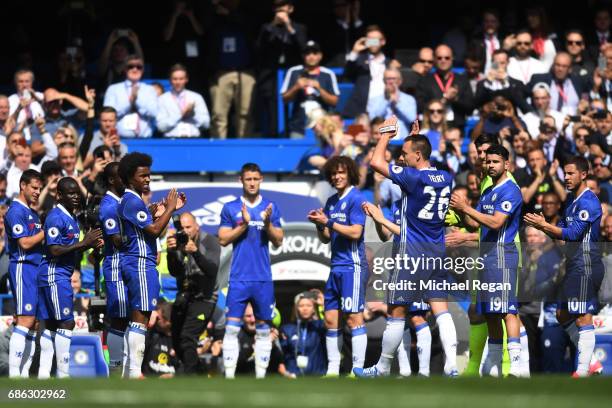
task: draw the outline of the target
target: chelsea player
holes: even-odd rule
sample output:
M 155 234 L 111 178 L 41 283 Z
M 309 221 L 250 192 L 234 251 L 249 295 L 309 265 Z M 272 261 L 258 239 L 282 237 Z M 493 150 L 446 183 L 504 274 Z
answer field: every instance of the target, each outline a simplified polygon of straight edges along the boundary
M 565 186 L 569 191 L 562 219 L 559 226 L 548 224 L 541 214 L 526 214 L 524 219 L 527 223 L 544 232 L 555 239 L 565 241 L 566 255 L 566 273 L 563 283 L 563 294 L 557 312 L 557 319 L 563 326 L 577 349 L 577 366 L 574 376 L 585 377 L 589 372 L 589 365 L 595 348 L 595 336 L 592 316 L 598 312 L 598 300 L 597 296 L 604 274 L 604 267 L 598 242 L 600 238 L 600 223 L 602 215 L 601 205 L 597 196 L 586 186 L 589 164 L 585 158 L 577 156 L 569 159 L 564 166 Z
M 282 229 L 280 212 L 276 204 L 260 196 L 260 187 L 263 180 L 261 169 L 254 163 L 246 163 L 241 167 L 240 178 L 243 188 L 243 195 L 235 200 L 225 204 L 221 212 L 221 219 L 218 235 L 221 246 L 233 245 L 232 260 L 227 298 L 227 323 L 223 343 L 223 355 L 226 378 L 234 378 L 239 352 L 238 334 L 242 325 L 242 318 L 248 302 L 253 308 L 256 320 L 255 351 L 255 369 L 257 378 L 264 378 L 269 362 L 272 345 L 270 334 L 270 324 L 275 305 L 274 292 L 269 251 L 269 241 L 276 247 L 282 244 L 284 234 Z
M 331 269 L 325 290 L 325 321 L 327 330 L 326 341 L 328 360 L 327 376 L 339 376 L 341 355 L 340 351 L 341 313 L 346 316 L 347 323 L 351 330 L 352 338 L 352 358 L 353 368 L 363 368 L 367 344 L 367 335 L 363 315 L 366 287 L 368 276 L 368 266 L 365 253 L 364 228 L 366 217 L 362 205 L 366 201 L 356 186 L 359 182 L 359 172 L 356 164 L 350 157 L 336 156 L 326 161 L 324 172 L 327 181 L 338 191 L 327 200 L 324 208 L 310 211 L 307 218 L 316 225 L 319 238 L 323 243 L 331 243 Z
M 44 225 L 46 252 L 41 262 L 39 270 L 39 303 L 38 318 L 45 321 L 45 329 L 40 338 L 41 351 L 39 374 L 39 378 L 49 378 L 53 359 L 54 347 L 57 366 L 57 378 L 64 378 L 69 376 L 70 347 L 73 328 L 75 324 L 73 314 L 73 290 L 71 284 L 71 278 L 74 271 L 76 256 L 86 249 L 103 246 L 101 229 L 94 229 L 86 233 L 82 241 L 79 241 L 80 231 L 75 213 L 81 206 L 82 196 L 78 183 L 71 176 L 60 179 L 57 186 L 58 204 L 47 215 Z
M 128 291 L 128 299 L 130 310 L 130 321 L 124 336 L 124 358 L 123 377 L 138 378 L 142 376 L 141 369 L 145 348 L 145 338 L 149 316 L 156 307 L 160 289 L 159 276 L 156 268 L 157 254 L 157 239 L 165 229 L 174 211 L 182 208 L 186 200 L 185 195 L 171 188 L 162 203 L 149 210 L 141 197 L 150 190 L 152 158 L 146 154 L 135 152 L 123 157 L 119 164 L 119 175 L 126 188 L 119 205 L 118 212 L 122 230 L 122 243 L 120 251 L 121 274 Z
M 106 339 L 109 351 L 110 367 L 117 367 L 121 365 L 123 357 L 123 349 L 124 333 L 128 323 L 128 304 L 127 297 L 128 293 L 122 276 L 120 259 L 121 235 L 120 222 L 118 212 L 120 200 L 125 188 L 118 173 L 119 162 L 111 162 L 105 166 L 103 174 L 104 180 L 107 190 L 100 202 L 99 209 L 99 221 L 102 228 L 105 243 L 104 250 L 104 257 L 102 268 L 106 289 L 106 311 L 111 323 L 108 330 Z
M 386 162 L 385 153 L 390 139 L 397 134 L 397 118 L 393 116 L 385 121 L 380 128 L 381 137 L 375 149 L 370 165 L 375 171 L 391 180 L 402 189 L 400 237 L 396 251 L 398 256 L 412 258 L 420 258 L 424 256 L 439 261 L 445 256 L 444 223 L 451 189 L 452 177 L 447 172 L 438 170 L 430 165 L 429 158 L 432 150 L 428 138 L 419 134 L 418 122 L 414 122 L 411 135 L 404 139 L 401 152 L 401 159 L 407 167 L 392 165 Z M 362 370 L 353 370 L 357 376 L 368 377 L 383 376 L 389 374 L 394 353 L 401 342 L 407 310 L 414 302 L 427 301 L 431 307 L 440 330 L 440 336 L 445 354 L 444 373 L 449 376 L 457 376 L 456 359 L 456 351 L 457 341 L 454 323 L 448 309 L 445 291 L 426 289 L 421 285 L 433 282 L 443 283 L 447 278 L 446 271 L 436 265 L 432 267 L 422 265 L 415 270 L 396 266 L 389 280 L 395 283 L 408 283 L 412 285 L 403 290 L 388 290 L 389 316 L 384 334 L 381 355 L 378 362 L 375 366 Z
M 510 375 L 517 377 L 521 376 L 520 354 L 521 350 L 520 337 L 520 322 L 517 317 L 518 307 L 516 291 L 519 256 L 514 237 L 518 234 L 523 199 L 520 189 L 508 176 L 509 160 L 509 151 L 497 143 L 486 150 L 486 163 L 487 173 L 494 183 L 483 191 L 477 208 L 472 208 L 465 197 L 455 194 L 451 197 L 451 207 L 460 213 L 469 216 L 465 221 L 481 228 L 480 252 L 484 260 L 484 268 L 481 272 L 480 281 L 491 286 L 491 290 L 482 289 L 478 292 L 480 309 L 487 321 L 488 331 L 488 351 L 483 368 L 484 375 L 500 376 L 503 350 L 503 336 L 502 319 L 505 324 L 508 337 L 508 350 L 510 357 Z
M 10 378 L 21 377 L 27 378 L 35 349 L 35 333 L 34 329 L 38 300 L 38 269 L 42 256 L 42 243 L 44 236 L 38 214 L 32 207 L 38 203 L 42 185 L 42 177 L 37 170 L 25 170 L 20 179 L 20 190 L 18 198 L 14 199 L 4 218 L 6 232 L 8 244 L 9 262 L 9 281 L 15 304 L 16 324 L 11 335 L 9 346 L 9 374 Z

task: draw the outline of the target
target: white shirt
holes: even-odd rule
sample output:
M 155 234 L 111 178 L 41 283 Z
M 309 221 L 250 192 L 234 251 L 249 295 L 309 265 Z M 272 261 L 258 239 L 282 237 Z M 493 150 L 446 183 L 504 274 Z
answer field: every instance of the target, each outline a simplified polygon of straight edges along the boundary
M 17 124 L 18 124 L 26 120 L 27 116 L 27 110 L 29 109 L 31 113 L 31 118 L 34 119 L 45 116 L 44 110 L 40 103 L 33 99 L 29 106 L 21 110 L 17 118 Z M 17 109 L 20 104 L 21 95 L 16 93 L 11 95 L 8 99 L 9 103 L 9 115 L 12 115 Z M 25 138 L 28 143 L 31 139 L 31 134 L 30 130 L 28 126 L 26 126 L 23 131 L 23 133 Z M 43 100 L 45 96 L 40 92 L 35 92 L 38 99 Z
M 24 172 L 20 169 L 13 163 L 8 172 L 6 177 L 7 179 L 7 183 L 6 198 L 12 198 L 16 197 L 19 193 L 20 189 L 20 179 L 23 173 Z M 31 164 L 29 168 L 39 171 L 41 170 L 35 164 Z
M 511 57 L 508 64 L 507 71 L 508 75 L 513 78 L 520 81 L 524 84 L 528 84 L 531 78 L 535 74 L 544 73 L 548 72 L 548 68 L 538 59 L 531 57 L 524 60 L 520 60 L 515 57 Z
M 500 42 L 496 33 L 490 37 L 486 33 L 483 37 L 483 40 L 486 54 L 484 71 L 483 72 L 487 73 L 491 69 L 492 57 L 494 51 L 500 49 Z
M 521 116 L 521 118 L 525 123 L 528 131 L 532 139 L 536 140 L 540 133 L 539 128 L 541 120 L 540 115 L 536 112 L 529 112 Z M 563 123 L 565 116 L 564 114 L 555 110 L 549 109 L 546 114 L 550 115 L 555 119 L 555 123 L 557 130 L 557 132 L 561 132 Z
M 383 80 L 384 72 L 386 68 L 385 61 L 385 57 L 382 53 L 378 57 L 374 57 L 370 55 L 368 62 L 370 70 L 370 74 L 371 78 L 369 88 L 368 99 L 374 98 L 384 94 L 385 85 Z
M 195 92 L 186 89 L 177 94 L 173 91 L 166 92 L 160 96 L 158 100 L 157 125 L 159 131 L 163 133 L 165 137 L 196 137 L 200 136 L 200 127 L 208 128 L 210 124 L 210 117 L 209 112 L 202 96 Z M 182 118 L 182 109 L 189 103 L 194 103 L 194 115 L 187 119 Z

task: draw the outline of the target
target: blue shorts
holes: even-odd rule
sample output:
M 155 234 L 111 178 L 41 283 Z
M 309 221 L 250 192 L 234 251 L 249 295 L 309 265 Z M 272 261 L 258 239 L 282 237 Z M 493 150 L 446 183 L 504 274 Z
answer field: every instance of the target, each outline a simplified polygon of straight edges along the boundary
M 437 283 L 438 285 L 434 285 L 431 288 L 429 287 L 423 291 L 423 298 L 427 301 L 435 299 L 440 300 L 446 300 L 448 297 L 448 291 L 439 286 L 441 284 L 451 283 L 449 275 L 446 270 L 437 268 L 430 273 L 429 279 L 432 284 Z
M 114 256 L 110 257 L 105 257 L 102 263 L 102 271 L 104 278 L 104 280 L 108 282 L 112 281 L 113 282 L 123 280 L 121 269 L 121 263 L 120 258 L 118 254 Z
M 38 267 L 28 263 L 15 263 L 11 262 L 9 265 L 9 279 L 11 291 L 13 295 L 15 304 L 15 314 L 25 316 L 35 316 L 38 304 Z
M 340 266 L 332 268 L 326 284 L 324 296 L 324 310 L 339 310 L 345 313 L 356 313 L 363 312 L 365 301 L 365 293 L 367 284 L 368 274 L 353 266 Z
M 41 320 L 69 321 L 74 319 L 73 314 L 73 291 L 70 280 L 59 280 L 47 286 L 39 286 L 39 300 L 37 318 Z
M 125 257 L 121 259 L 121 267 L 124 283 L 127 288 L 127 297 L 130 309 L 148 312 L 155 310 L 160 292 L 160 287 L 159 278 L 155 263 L 142 258 L 129 258 Z
M 122 280 L 117 281 L 106 281 L 106 304 L 107 316 L 111 318 L 128 318 L 128 291 L 126 286 Z
M 431 310 L 431 308 L 429 304 L 424 301 L 420 301 L 422 302 L 412 302 L 408 308 L 408 312 L 415 315 L 425 315 L 427 311 Z
M 229 317 L 242 319 L 248 302 L 250 303 L 253 309 L 256 320 L 271 321 L 272 319 L 275 306 L 274 286 L 272 281 L 232 281 L 229 283 L 226 303 L 226 317 Z
M 559 302 L 558 307 L 563 310 L 567 310 L 569 314 L 581 315 L 582 314 L 597 314 L 599 311 L 598 293 L 604 276 L 604 268 L 602 264 L 591 265 L 588 273 L 583 270 L 577 270 L 568 267 L 563 283 L 562 297 Z
M 518 256 L 508 256 L 503 264 L 498 264 L 496 259 L 485 259 L 484 267 L 480 273 L 479 285 L 476 289 L 478 298 L 477 311 L 480 314 L 518 314 L 517 285 Z M 473 281 L 473 286 L 477 283 Z

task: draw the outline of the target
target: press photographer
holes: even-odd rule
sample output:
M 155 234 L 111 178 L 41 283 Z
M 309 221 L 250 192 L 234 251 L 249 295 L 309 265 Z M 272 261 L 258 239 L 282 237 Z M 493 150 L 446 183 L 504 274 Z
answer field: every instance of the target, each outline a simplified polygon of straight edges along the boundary
M 176 278 L 177 282 L 178 292 L 172 311 L 172 323 L 173 343 L 179 358 L 183 364 L 185 374 L 196 374 L 201 372 L 197 351 L 198 338 L 205 328 L 215 308 L 217 286 L 216 279 L 220 258 L 220 246 L 218 240 L 215 236 L 201 232 L 194 216 L 190 213 L 183 213 L 172 218 L 176 231 L 170 231 L 167 239 L 168 255 L 168 267 L 170 274 Z

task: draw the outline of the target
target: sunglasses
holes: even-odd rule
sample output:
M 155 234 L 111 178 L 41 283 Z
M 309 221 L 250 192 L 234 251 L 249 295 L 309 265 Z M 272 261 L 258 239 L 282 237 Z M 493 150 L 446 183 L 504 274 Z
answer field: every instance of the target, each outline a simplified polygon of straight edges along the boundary
M 577 140 L 584 140 L 589 136 L 586 134 L 576 134 L 575 136 Z
M 594 168 L 605 167 L 603 164 L 604 163 L 598 162 L 600 163 L 593 163 L 593 166 Z
M 433 60 L 429 60 L 419 59 L 419 62 L 425 64 L 433 64 L 434 61 Z
M 383 80 L 386 81 L 393 81 L 398 80 L 401 78 L 397 77 L 384 77 Z
M 429 113 L 434 114 L 436 113 L 441 114 L 444 112 L 443 109 L 429 109 Z
M 567 43 L 569 45 L 582 45 L 585 43 L 582 41 L 572 41 L 568 40 Z
M 531 42 L 516 42 L 516 45 L 524 45 L 528 46 L 531 45 Z
M 542 205 L 557 205 L 558 203 L 554 201 L 544 201 L 543 200 Z
M 439 60 L 451 60 L 451 57 L 449 56 L 436 56 L 436 59 Z
M 137 64 L 128 64 L 127 67 L 128 70 L 135 69 L 141 70 L 143 69 L 143 65 Z

